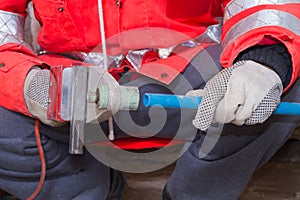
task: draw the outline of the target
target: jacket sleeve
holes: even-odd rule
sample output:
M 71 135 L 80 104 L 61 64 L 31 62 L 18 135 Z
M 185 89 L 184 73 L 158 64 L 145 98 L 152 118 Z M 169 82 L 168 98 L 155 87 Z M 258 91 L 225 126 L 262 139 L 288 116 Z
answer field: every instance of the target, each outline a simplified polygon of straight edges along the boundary
M 30 115 L 26 107 L 23 94 L 23 88 L 26 75 L 33 66 L 37 65 L 41 67 L 51 67 L 51 59 L 58 63 L 71 64 L 72 60 L 58 57 L 44 56 L 45 58 L 36 55 L 28 44 L 24 40 L 24 27 L 26 14 L 27 0 L 0 0 L 0 106 L 4 107 L 10 110 L 16 111 L 28 115 Z
M 295 81 L 299 76 L 300 68 L 300 52 L 296 50 L 300 47 L 300 12 L 299 14 L 300 4 L 299 0 L 289 0 L 267 1 L 255 0 L 251 1 L 237 0 L 232 0 L 225 6 L 223 26 L 221 39 L 222 45 L 222 51 L 220 60 L 223 67 L 230 67 L 239 57 L 242 52 L 244 53 L 248 50 L 253 51 L 253 47 L 280 44 L 287 50 L 291 60 L 292 70 L 290 80 L 286 80 L 287 84 L 285 91 L 292 86 Z M 285 69 L 281 69 L 277 66 L 277 71 L 285 71 Z M 261 49 L 256 48 L 255 52 L 261 51 Z M 248 52 L 246 57 L 250 55 Z M 283 66 L 281 67 L 285 68 L 288 66 Z

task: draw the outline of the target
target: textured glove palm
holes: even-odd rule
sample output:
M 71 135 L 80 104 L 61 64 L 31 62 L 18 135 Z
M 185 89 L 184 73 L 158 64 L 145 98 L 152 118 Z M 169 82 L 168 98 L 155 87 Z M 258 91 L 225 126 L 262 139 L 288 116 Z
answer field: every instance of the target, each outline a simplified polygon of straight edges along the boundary
M 50 71 L 48 70 L 42 70 L 38 68 L 33 68 L 28 74 L 25 81 L 24 90 L 24 96 L 27 108 L 30 113 L 31 114 L 35 117 L 39 119 L 45 124 L 53 126 L 58 126 L 63 124 L 63 123 L 52 120 L 47 119 L 47 111 L 49 102 L 49 98 L 48 93 L 49 89 Z
M 204 89 L 204 95 L 201 103 L 198 108 L 197 113 L 193 122 L 194 126 L 202 131 L 207 130 L 212 122 L 223 123 L 232 123 L 237 125 L 241 125 L 245 124 L 250 125 L 258 123 L 263 123 L 272 113 L 276 108 L 280 102 L 280 98 L 283 88 L 280 78 L 274 71 L 262 65 L 252 61 L 241 61 L 229 68 L 224 69 L 208 81 Z

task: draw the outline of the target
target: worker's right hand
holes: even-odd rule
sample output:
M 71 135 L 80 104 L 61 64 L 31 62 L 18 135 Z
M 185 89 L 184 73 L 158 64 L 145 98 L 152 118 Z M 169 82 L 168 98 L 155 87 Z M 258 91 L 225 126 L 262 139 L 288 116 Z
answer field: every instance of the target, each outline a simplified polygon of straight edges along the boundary
M 47 118 L 47 111 L 49 102 L 49 98 L 48 94 L 49 90 L 50 72 L 50 70 L 43 70 L 39 68 L 36 67 L 31 69 L 26 78 L 24 88 L 24 96 L 26 105 L 29 112 L 31 114 L 35 117 L 42 121 L 45 124 L 52 126 L 57 126 L 62 125 L 62 122 L 51 120 Z
M 245 61 L 241 61 L 233 65 L 232 67 L 224 69 L 207 82 L 204 90 L 194 91 L 196 94 L 203 96 L 202 100 L 199 106 L 193 123 L 195 127 L 203 131 L 207 130 L 211 123 L 232 123 L 236 125 L 251 125 L 264 122 L 269 117 L 279 104 L 283 88 L 281 80 L 275 71 L 263 65 L 252 61 L 249 60 Z M 188 94 L 192 95 L 190 91 Z

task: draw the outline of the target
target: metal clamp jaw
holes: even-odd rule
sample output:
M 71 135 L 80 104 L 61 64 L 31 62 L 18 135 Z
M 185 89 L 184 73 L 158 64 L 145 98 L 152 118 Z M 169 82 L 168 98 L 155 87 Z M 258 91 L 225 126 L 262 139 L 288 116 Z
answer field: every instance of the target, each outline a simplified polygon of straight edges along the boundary
M 60 121 L 70 121 L 70 140 L 69 153 L 74 154 L 82 154 L 83 152 L 85 124 L 94 120 L 102 121 L 106 120 L 120 110 L 136 110 L 139 103 L 139 92 L 137 87 L 120 86 L 118 83 L 106 70 L 99 67 L 94 67 L 77 66 L 73 67 L 59 67 L 52 70 L 54 79 L 50 80 L 55 87 L 50 88 L 50 104 L 48 110 L 48 117 Z

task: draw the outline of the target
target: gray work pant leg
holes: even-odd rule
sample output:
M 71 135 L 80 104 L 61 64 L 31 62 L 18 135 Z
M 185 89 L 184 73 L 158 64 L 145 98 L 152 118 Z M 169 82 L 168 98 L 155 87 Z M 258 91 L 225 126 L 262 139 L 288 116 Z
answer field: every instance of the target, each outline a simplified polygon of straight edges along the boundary
M 73 199 L 87 200 L 102 199 L 106 198 L 110 183 L 109 168 L 105 166 L 95 159 L 86 151 L 84 155 L 70 155 L 68 152 L 68 134 L 69 126 L 67 125 L 57 128 L 46 126 L 41 124 L 40 129 L 42 142 L 47 164 L 47 174 L 46 179 L 41 191 L 36 199 L 49 200 L 56 200 L 60 199 L 64 200 Z M 22 199 L 26 199 L 36 188 L 38 184 L 41 171 L 41 164 L 35 139 L 34 130 L 34 120 L 25 116 L 5 109 L 0 106 L 0 188 Z
M 231 200 L 238 199 L 242 191 L 243 191 L 256 169 L 266 163 L 287 140 L 300 120 L 299 116 L 284 116 L 274 115 L 263 124 L 251 126 L 242 126 L 226 125 L 223 130 L 222 135 L 210 153 L 205 158 L 199 158 L 199 150 L 205 137 L 205 133 L 200 133 L 199 136 L 185 153 L 178 161 L 174 171 L 168 182 L 167 189 L 174 200 L 206 199 L 211 200 Z M 290 91 L 283 96 L 283 101 L 287 101 L 300 102 L 300 81 L 298 81 Z

